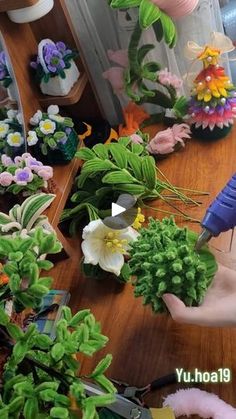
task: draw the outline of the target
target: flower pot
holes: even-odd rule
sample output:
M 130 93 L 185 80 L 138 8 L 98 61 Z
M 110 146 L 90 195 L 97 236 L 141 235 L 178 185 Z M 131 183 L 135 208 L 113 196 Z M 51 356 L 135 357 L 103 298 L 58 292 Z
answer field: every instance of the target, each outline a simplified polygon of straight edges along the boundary
M 78 136 L 75 130 L 72 129 L 67 141 L 65 144 L 59 143 L 56 149 L 48 149 L 48 153 L 47 155 L 43 155 L 39 149 L 38 147 L 36 153 L 37 154 L 37 158 L 45 164 L 48 165 L 61 165 L 68 164 L 73 158 L 77 150 L 78 146 Z
M 220 139 L 226 137 L 231 130 L 232 129 L 232 125 L 228 125 L 230 126 L 228 127 L 225 126 L 224 128 L 215 127 L 212 131 L 208 128 L 203 129 L 202 127 L 196 128 L 195 125 L 192 125 L 191 128 L 192 133 L 195 138 L 200 139 L 206 141 L 212 141 Z
M 34 21 L 39 19 L 45 15 L 50 12 L 54 5 L 54 0 L 39 0 L 36 4 L 31 6 L 19 9 L 13 10 L 7 12 L 9 19 L 16 23 L 25 23 Z
M 69 69 L 65 69 L 64 71 L 66 75 L 66 78 L 64 79 L 59 76 L 51 77 L 47 83 L 43 81 L 40 84 L 40 88 L 43 94 L 54 96 L 66 96 L 70 91 L 78 79 L 80 74 L 80 73 L 74 61 L 72 59 L 71 63 L 71 67 Z

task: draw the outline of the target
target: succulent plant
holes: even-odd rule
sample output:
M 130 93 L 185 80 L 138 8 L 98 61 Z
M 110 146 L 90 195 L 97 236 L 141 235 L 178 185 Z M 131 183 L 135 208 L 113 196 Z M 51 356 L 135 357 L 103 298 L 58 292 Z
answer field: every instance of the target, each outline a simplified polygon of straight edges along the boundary
M 165 293 L 172 293 L 179 297 L 184 303 L 190 306 L 197 306 L 201 302 L 208 287 L 217 269 L 217 264 L 214 257 L 206 246 L 197 254 L 194 250 L 194 245 L 197 235 L 187 228 L 179 228 L 175 223 L 173 217 L 165 218 L 161 221 L 150 218 L 148 227 L 140 230 L 140 235 L 137 240 L 131 243 L 130 248 L 130 259 L 129 264 L 131 275 L 134 276 L 135 297 L 143 296 L 143 303 L 152 305 L 152 310 L 156 313 L 165 311 L 166 309 L 161 297 Z

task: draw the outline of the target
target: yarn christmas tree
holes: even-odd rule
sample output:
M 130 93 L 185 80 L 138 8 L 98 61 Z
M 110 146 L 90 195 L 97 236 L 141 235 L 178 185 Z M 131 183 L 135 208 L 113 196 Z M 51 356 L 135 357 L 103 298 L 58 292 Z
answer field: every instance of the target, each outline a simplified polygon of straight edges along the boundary
M 231 81 L 229 77 L 225 74 L 225 70 L 219 63 L 219 59 L 221 54 L 221 50 L 210 46 L 206 46 L 201 54 L 196 58 L 203 62 L 203 69 L 197 76 L 194 81 L 194 87 L 192 91 L 192 96 L 189 105 L 189 110 L 192 126 L 192 130 L 195 136 L 205 139 L 216 139 L 221 138 L 228 134 L 233 124 L 233 120 L 236 116 L 236 88 Z

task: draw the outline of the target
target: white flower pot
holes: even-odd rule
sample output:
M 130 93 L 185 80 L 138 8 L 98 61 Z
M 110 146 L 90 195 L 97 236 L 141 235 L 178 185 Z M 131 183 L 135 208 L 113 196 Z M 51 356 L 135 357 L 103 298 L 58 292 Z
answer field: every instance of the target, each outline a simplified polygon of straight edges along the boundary
M 80 74 L 78 69 L 74 61 L 71 62 L 71 67 L 68 69 L 64 70 L 66 75 L 66 76 L 65 80 L 58 76 L 52 77 L 51 77 L 47 83 L 43 81 L 40 83 L 40 87 L 43 94 L 54 96 L 66 96 L 70 91 L 78 79 Z
M 8 16 L 10 20 L 16 23 L 26 23 L 34 21 L 39 19 L 45 15 L 50 12 L 54 5 L 54 0 L 39 0 L 36 4 L 31 6 L 19 9 L 11 10 L 7 12 Z

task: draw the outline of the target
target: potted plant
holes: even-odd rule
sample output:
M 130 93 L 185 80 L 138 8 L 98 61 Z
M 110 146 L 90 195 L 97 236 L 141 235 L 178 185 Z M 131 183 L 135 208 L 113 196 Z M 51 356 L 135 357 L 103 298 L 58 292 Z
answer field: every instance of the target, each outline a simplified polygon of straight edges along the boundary
M 163 293 L 173 293 L 180 298 L 187 306 L 196 306 L 200 304 L 217 270 L 217 264 L 214 257 L 206 246 L 198 253 L 193 249 L 198 235 L 186 228 L 181 228 L 176 225 L 174 219 L 172 218 L 165 218 L 161 221 L 150 218 L 148 227 L 140 229 L 140 234 L 136 241 L 131 242 L 129 251 L 130 257 L 127 268 L 133 280 L 133 284 L 135 288 L 134 292 L 136 297 L 142 296 L 144 304 L 150 304 L 154 312 L 158 313 L 166 311 L 166 307 L 162 299 Z
M 35 194 L 25 199 L 22 205 L 16 204 L 11 209 L 8 214 L 0 212 L 0 234 L 3 236 L 10 236 L 14 237 L 21 233 L 28 234 L 32 234 L 37 227 L 41 227 L 45 233 L 54 231 L 46 215 L 41 215 L 50 205 L 56 196 L 52 194 L 38 193 L 40 194 Z
M 32 157 L 30 153 L 25 153 L 21 156 L 16 156 L 13 160 L 5 154 L 1 156 L 0 163 L 0 195 L 4 195 L 7 193 L 17 196 L 19 201 L 25 197 L 48 189 L 49 182 L 52 178 L 53 174 L 53 169 L 49 166 L 45 166 L 39 161 Z
M 24 147 L 25 143 L 23 131 L 22 119 L 22 115 L 18 112 L 14 110 L 8 110 L 5 118 L 0 121 L 0 154 L 4 153 L 10 156 L 16 156 L 16 154 L 20 154 Z
M 13 85 L 13 81 L 10 75 L 8 68 L 7 59 L 5 51 L 1 51 L 0 54 L 0 82 L 2 86 L 6 89 L 7 89 L 8 95 L 11 99 L 14 99 L 15 98 L 14 91 L 13 94 L 13 98 L 12 95 L 12 91 L 11 86 Z
M 78 79 L 80 74 L 74 60 L 77 54 L 69 48 L 61 41 L 55 43 L 49 39 L 43 39 L 38 46 L 38 54 L 35 60 L 31 62 L 31 66 L 35 71 L 35 76 L 37 83 L 38 83 L 43 94 L 55 96 L 66 96 L 70 91 L 75 83 Z
M 32 129 L 28 134 L 27 140 L 28 146 L 35 146 L 35 153 L 39 155 L 40 159 L 46 163 L 53 164 L 64 164 L 68 163 L 73 159 L 78 147 L 78 138 L 77 134 L 73 128 L 74 124 L 71 118 L 59 116 L 59 109 L 57 105 L 52 105 L 47 108 L 47 113 L 42 113 L 39 109 L 37 112 L 30 120 L 30 122 Z
M 45 15 L 50 12 L 54 5 L 54 0 L 39 0 L 36 2 L 31 0 L 28 7 L 20 8 L 11 10 L 7 12 L 9 19 L 16 23 L 24 23 L 31 22 L 37 20 L 41 18 Z

